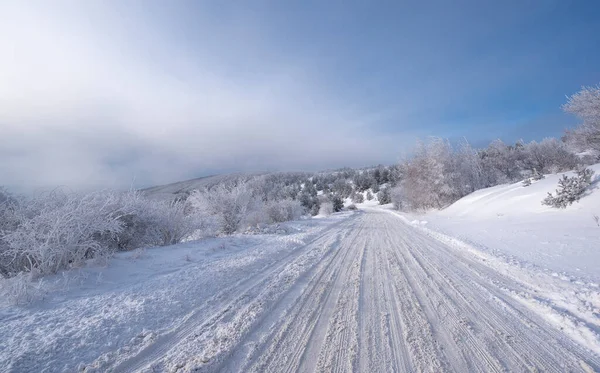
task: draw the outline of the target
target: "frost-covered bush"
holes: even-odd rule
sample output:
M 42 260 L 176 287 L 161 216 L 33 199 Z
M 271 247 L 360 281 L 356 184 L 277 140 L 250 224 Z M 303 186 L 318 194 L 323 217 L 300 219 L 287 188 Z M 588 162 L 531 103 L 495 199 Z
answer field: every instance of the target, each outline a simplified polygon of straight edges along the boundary
M 16 220 L 14 214 L 15 205 L 17 201 L 13 196 L 4 189 L 0 187 L 0 276 L 5 277 L 9 277 L 11 272 L 11 261 L 8 244 L 2 237 L 16 228 Z
M 391 193 L 390 188 L 383 188 L 385 189 L 381 189 L 377 194 L 378 200 L 380 205 L 388 204 L 392 202 L 391 197 Z
M 194 191 L 187 200 L 190 204 L 191 209 L 214 218 L 217 232 L 224 234 L 231 234 L 246 228 L 298 219 L 309 211 L 315 216 L 319 207 L 317 192 L 313 185 L 307 181 L 303 189 L 301 183 L 293 177 L 293 184 L 287 185 L 281 180 L 283 175 L 276 178 L 269 178 L 261 177 L 245 181 L 240 179 L 232 183 L 220 184 L 210 188 Z
M 350 204 L 347 208 L 347 210 L 353 211 L 357 210 L 357 208 L 355 204 Z
M 321 202 L 320 206 L 319 215 L 327 216 L 332 214 L 334 212 L 333 203 L 329 201 L 323 201 L 325 202 Z
M 201 212 L 209 215 L 215 217 L 218 231 L 224 234 L 232 234 L 242 227 L 242 224 L 258 201 L 253 197 L 251 188 L 245 183 L 239 182 L 234 184 L 221 184 L 211 189 L 207 189 L 193 192 L 188 199 L 194 209 Z
M 41 275 L 55 273 L 60 270 L 81 264 L 84 260 L 109 254 L 109 248 L 103 245 L 101 237 L 116 235 L 122 232 L 123 228 L 121 217 L 131 213 L 131 205 L 123 205 L 119 193 L 104 191 L 81 195 L 60 189 L 50 192 L 41 194 L 27 200 L 23 199 L 14 204 L 11 212 L 13 229 L 2 233 L 3 249 L 2 256 L 3 268 L 8 268 L 12 274 L 35 271 Z
M 128 207 L 128 213 L 121 216 L 119 220 L 123 226 L 121 232 L 109 235 L 103 234 L 100 238 L 103 244 L 117 251 L 126 251 L 144 247 L 172 245 L 181 242 L 195 233 L 195 237 L 210 235 L 213 228 L 211 217 L 193 209 L 187 199 L 176 199 L 172 201 L 150 200 L 137 190 L 121 194 L 121 204 Z
M 529 186 L 532 184 L 531 178 L 527 178 L 523 180 L 522 184 L 524 187 L 528 187 Z
M 10 304 L 17 305 L 21 305 L 28 304 L 35 300 L 40 298 L 44 295 L 43 286 L 44 282 L 43 279 L 39 279 L 32 273 L 20 272 L 12 277 L 0 280 L 0 296 Z
M 212 223 L 211 218 L 197 211 L 193 211 L 186 201 L 178 200 L 174 201 L 163 201 L 148 203 L 140 210 L 136 212 L 139 219 L 145 223 L 146 231 L 145 238 L 147 239 L 146 244 L 137 247 L 155 245 L 162 246 L 171 245 L 179 243 L 196 232 L 200 231 L 200 237 L 211 233 Z
M 351 199 L 353 203 L 358 204 L 363 203 L 364 201 L 364 197 L 362 193 L 354 193 L 351 195 Z
M 180 200 L 171 202 L 147 200 L 141 193 L 134 191 L 126 192 L 102 191 L 85 194 L 72 193 L 62 188 L 29 198 L 13 198 L 9 203 L 0 203 L 0 273 L 5 277 L 11 277 L 21 272 L 28 272 L 40 275 L 52 274 L 60 270 L 81 265 L 86 259 L 106 257 L 119 250 L 129 250 L 141 247 L 173 244 L 178 243 L 199 229 L 208 229 L 209 221 L 206 217 L 192 210 L 187 202 Z
M 406 201 L 404 196 L 402 187 L 395 187 L 391 189 L 390 194 L 391 201 L 393 205 L 393 208 L 397 210 L 402 210 L 406 209 L 406 207 L 407 201 Z
M 594 172 L 593 170 L 586 168 L 582 168 L 577 171 L 576 176 L 570 177 L 563 175 L 559 182 L 559 187 L 556 191 L 555 195 L 548 193 L 548 195 L 542 202 L 543 205 L 547 205 L 556 208 L 565 208 L 574 202 L 578 202 L 581 197 L 587 188 L 591 185 Z
M 299 201 L 289 200 L 282 200 L 280 201 L 273 201 L 266 204 L 265 209 L 270 223 L 278 223 L 287 221 L 296 220 L 300 219 L 304 213 L 304 209 Z
M 366 199 L 369 201 L 373 200 L 374 197 L 372 192 L 370 191 L 372 190 L 368 190 L 366 194 Z

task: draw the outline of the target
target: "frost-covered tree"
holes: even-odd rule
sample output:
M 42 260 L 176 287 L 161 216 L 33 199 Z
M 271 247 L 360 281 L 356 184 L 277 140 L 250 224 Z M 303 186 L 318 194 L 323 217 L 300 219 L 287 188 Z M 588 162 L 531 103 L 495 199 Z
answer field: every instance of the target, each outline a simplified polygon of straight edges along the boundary
M 575 169 L 579 160 L 572 152 L 568 151 L 564 143 L 554 138 L 546 138 L 539 143 L 535 141 L 528 143 L 525 147 L 525 167 L 530 170 L 534 169 L 542 173 L 553 173 Z
M 479 154 L 482 172 L 482 182 L 485 187 L 516 181 L 521 179 L 522 175 L 524 155 L 524 146 L 521 142 L 517 142 L 514 146 L 510 146 L 499 140 L 494 140 L 487 148 L 480 151 Z
M 403 164 L 403 178 L 401 184 L 403 190 L 404 204 L 407 208 L 414 209 L 440 208 L 453 201 L 460 192 L 458 186 L 460 182 L 459 177 L 453 157 L 452 149 L 447 141 L 437 138 L 433 138 L 427 143 L 419 142 L 413 156 Z
M 576 116 L 584 122 L 581 125 L 567 132 L 564 137 L 567 144 L 576 152 L 592 152 L 597 161 L 600 156 L 600 86 L 594 87 L 584 87 L 578 92 L 570 97 L 565 105 L 563 105 L 563 110 Z
M 331 188 L 332 192 L 337 195 L 342 196 L 340 197 L 345 198 L 349 197 L 353 190 L 353 188 L 351 184 L 345 179 L 340 177 L 340 178 L 336 179 Z
M 476 150 L 472 148 L 465 138 L 463 139 L 454 155 L 454 166 L 458 175 L 458 182 L 456 186 L 460 195 L 465 195 L 481 188 L 485 186 L 481 162 Z

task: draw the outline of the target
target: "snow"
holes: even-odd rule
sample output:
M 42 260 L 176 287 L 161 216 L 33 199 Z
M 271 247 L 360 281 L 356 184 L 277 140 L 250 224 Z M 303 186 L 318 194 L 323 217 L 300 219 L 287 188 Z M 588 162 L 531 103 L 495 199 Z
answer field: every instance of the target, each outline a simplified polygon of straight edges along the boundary
M 553 189 L 560 175 L 550 175 L 526 189 L 519 184 L 500 186 L 471 194 L 444 211 L 419 216 L 397 213 L 372 201 L 358 206 L 363 210 L 286 223 L 263 234 L 243 234 L 118 254 L 104 265 L 89 263 L 86 267 L 45 278 L 39 289 L 46 295 L 26 306 L 9 305 L 6 298 L 0 298 L 0 372 L 193 372 L 336 371 L 600 371 L 600 282 L 597 270 L 600 230 L 591 217 L 600 195 L 596 190 L 566 210 L 553 210 L 539 204 L 545 192 Z
M 194 314 L 195 310 L 216 294 L 229 287 L 236 288 L 248 275 L 260 272 L 292 253 L 322 231 L 344 219 L 345 214 L 337 214 L 326 219 L 310 220 L 286 223 L 281 231 L 294 232 L 289 234 L 243 235 L 192 242 L 168 247 L 154 248 L 118 254 L 104 267 L 92 264 L 85 268 L 45 278 L 43 284 L 45 297 L 25 307 L 9 305 L 7 298 L 0 298 L 0 372 L 74 372 L 79 367 L 88 367 L 88 371 L 104 371 L 104 367 L 147 346 Z
M 600 163 L 591 167 L 595 172 L 596 182 L 589 193 L 577 202 L 563 210 L 541 205 L 548 192 L 554 192 L 562 174 L 548 175 L 540 181 L 533 181 L 531 186 L 525 187 L 520 183 L 498 186 L 477 191 L 465 197 L 443 210 L 422 215 L 416 214 L 405 214 L 411 220 L 416 220 L 432 229 L 460 239 L 483 250 L 492 250 L 496 255 L 500 255 L 526 266 L 531 265 L 550 271 L 595 281 L 600 280 L 600 228 L 594 220 L 594 215 L 600 215 L 600 189 L 598 183 L 600 176 Z M 567 176 L 572 176 L 574 172 L 567 172 Z

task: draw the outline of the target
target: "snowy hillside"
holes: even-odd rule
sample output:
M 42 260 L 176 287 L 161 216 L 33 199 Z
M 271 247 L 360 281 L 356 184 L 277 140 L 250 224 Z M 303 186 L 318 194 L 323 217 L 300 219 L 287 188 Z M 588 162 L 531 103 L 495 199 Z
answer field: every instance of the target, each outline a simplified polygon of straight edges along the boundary
M 142 190 L 145 194 L 147 196 L 153 199 L 160 200 L 171 200 L 176 195 L 189 193 L 195 190 L 202 189 L 206 187 L 211 187 L 219 184 L 224 183 L 241 178 L 249 178 L 253 176 L 257 176 L 262 174 L 249 174 L 235 173 L 233 174 L 228 174 L 208 176 L 184 181 L 147 188 Z
M 549 175 L 525 188 L 521 182 L 497 186 L 477 191 L 463 198 L 442 211 L 412 217 L 427 222 L 427 226 L 457 237 L 483 248 L 491 249 L 515 259 L 557 272 L 565 272 L 579 276 L 600 278 L 600 228 L 593 216 L 600 216 L 600 164 L 589 167 L 595 171 L 595 182 L 583 199 L 564 209 L 556 209 L 540 204 L 549 192 L 554 192 L 562 173 Z M 573 172 L 567 172 L 567 176 L 572 176 Z

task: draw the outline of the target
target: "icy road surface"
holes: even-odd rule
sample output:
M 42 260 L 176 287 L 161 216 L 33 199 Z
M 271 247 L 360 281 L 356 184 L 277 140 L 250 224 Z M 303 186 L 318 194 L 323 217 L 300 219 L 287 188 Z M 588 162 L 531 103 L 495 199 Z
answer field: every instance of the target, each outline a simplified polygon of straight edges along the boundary
M 598 302 L 597 289 L 578 297 L 551 292 L 580 293 L 589 287 L 568 283 L 562 289 L 558 278 L 555 283 L 524 281 L 513 272 L 482 257 L 434 238 L 389 212 L 372 209 L 357 213 L 331 224 L 293 248 L 269 254 L 277 260 L 247 259 L 257 261 L 242 272 L 231 269 L 227 281 L 215 287 L 208 283 L 189 283 L 184 276 L 196 276 L 193 265 L 176 273 L 170 281 L 181 281 L 181 298 L 190 286 L 197 286 L 187 294 L 193 296 L 204 287 L 208 293 L 200 302 L 175 302 L 156 308 L 155 313 L 182 313 L 170 329 L 152 332 L 80 366 L 78 370 L 110 372 L 447 372 L 514 372 L 533 371 L 556 372 L 600 372 Z M 28 361 L 7 367 L 18 372 L 20 367 L 35 367 L 36 356 L 30 356 Z M 129 316 L 121 321 L 126 326 L 128 317 L 134 325 L 143 325 L 142 316 Z M 61 362 L 40 366 L 48 371 L 61 371 Z M 239 260 L 245 255 L 261 257 L 253 248 L 246 253 L 231 255 Z M 177 291 L 155 287 L 156 293 Z

